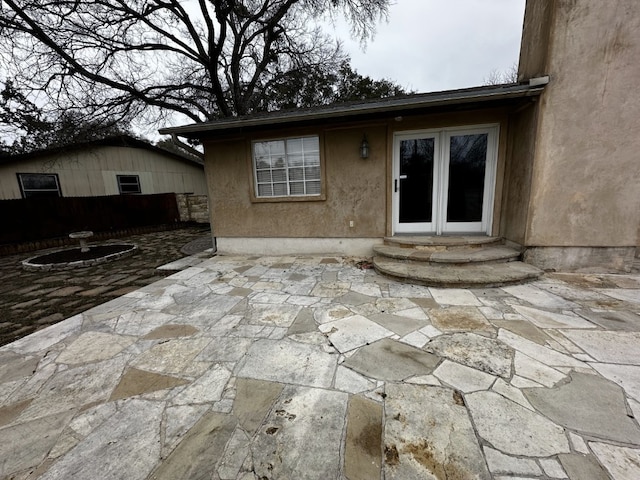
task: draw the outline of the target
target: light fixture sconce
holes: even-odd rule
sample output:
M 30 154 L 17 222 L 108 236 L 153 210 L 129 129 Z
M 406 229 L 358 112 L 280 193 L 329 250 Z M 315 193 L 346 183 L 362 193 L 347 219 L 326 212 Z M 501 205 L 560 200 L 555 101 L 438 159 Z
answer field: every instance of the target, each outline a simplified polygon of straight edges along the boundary
M 363 139 L 360 146 L 360 157 L 363 159 L 367 159 L 369 156 L 369 151 L 370 147 L 365 135 L 364 137 L 363 135 Z

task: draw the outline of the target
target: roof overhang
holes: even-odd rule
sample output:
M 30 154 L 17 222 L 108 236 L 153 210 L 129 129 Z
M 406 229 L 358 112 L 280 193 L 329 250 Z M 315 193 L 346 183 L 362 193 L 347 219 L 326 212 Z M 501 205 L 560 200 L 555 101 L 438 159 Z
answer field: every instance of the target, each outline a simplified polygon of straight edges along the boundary
M 159 134 L 171 134 L 189 138 L 199 139 L 251 129 L 279 126 L 289 126 L 305 124 L 323 123 L 330 120 L 353 121 L 391 115 L 426 113 L 430 111 L 461 107 L 471 107 L 478 108 L 517 104 L 523 99 L 536 97 L 540 95 L 548 82 L 548 77 L 543 77 L 544 81 L 533 79 L 525 84 L 512 84 L 480 87 L 410 95 L 385 99 L 329 105 L 313 108 L 271 112 L 249 116 L 225 118 L 213 121 L 160 129 Z
M 203 160 L 196 156 L 169 150 L 153 145 L 147 141 L 143 140 L 127 135 L 118 135 L 105 138 L 36 150 L 30 152 L 0 157 L 0 164 L 6 164 L 31 160 L 53 155 L 67 155 L 73 152 L 91 149 L 101 147 L 125 147 L 145 149 L 170 158 L 189 164 L 194 164 L 200 167 L 204 166 Z

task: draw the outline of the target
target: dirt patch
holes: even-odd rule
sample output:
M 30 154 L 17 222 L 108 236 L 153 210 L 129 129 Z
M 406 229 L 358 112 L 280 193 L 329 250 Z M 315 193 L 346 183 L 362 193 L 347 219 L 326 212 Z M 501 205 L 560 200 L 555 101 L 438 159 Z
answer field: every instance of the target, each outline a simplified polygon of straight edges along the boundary
M 380 452 L 382 432 L 382 428 L 381 424 L 368 424 L 361 432 L 355 440 L 355 443 L 368 455 L 374 458 L 380 458 Z
M 385 455 L 385 460 L 386 464 L 392 466 L 397 465 L 400 463 L 398 450 L 394 443 L 386 446 L 384 451 Z
M 440 480 L 469 480 L 475 477 L 469 472 L 461 470 L 455 465 L 449 462 L 441 463 L 435 456 L 430 446 L 425 439 L 417 443 L 412 443 L 407 445 L 402 449 L 402 453 L 408 453 L 419 463 L 423 466 Z

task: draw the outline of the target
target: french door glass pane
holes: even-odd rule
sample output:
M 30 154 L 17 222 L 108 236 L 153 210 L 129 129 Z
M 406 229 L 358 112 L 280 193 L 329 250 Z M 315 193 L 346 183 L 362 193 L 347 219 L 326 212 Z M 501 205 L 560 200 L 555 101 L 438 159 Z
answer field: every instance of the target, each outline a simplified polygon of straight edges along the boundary
M 400 145 L 400 172 L 399 219 L 401 223 L 420 223 L 432 221 L 432 205 L 434 154 L 435 138 L 401 140 Z
M 450 137 L 449 179 L 448 191 L 447 222 L 478 222 L 482 221 L 483 202 L 488 138 L 488 134 L 475 134 L 471 135 L 459 135 Z

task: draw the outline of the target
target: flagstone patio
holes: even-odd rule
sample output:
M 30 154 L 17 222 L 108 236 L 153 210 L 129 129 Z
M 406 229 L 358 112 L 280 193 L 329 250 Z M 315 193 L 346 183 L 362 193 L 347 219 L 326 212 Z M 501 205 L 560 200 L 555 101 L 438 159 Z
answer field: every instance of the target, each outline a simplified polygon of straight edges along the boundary
M 252 479 L 552 479 L 639 479 L 640 471 L 640 275 L 549 274 L 529 285 L 487 289 L 438 289 L 398 283 L 356 266 L 356 261 L 335 257 L 219 257 L 202 261 L 187 257 L 167 267 L 182 271 L 93 308 L 0 348 L 0 479 Z

